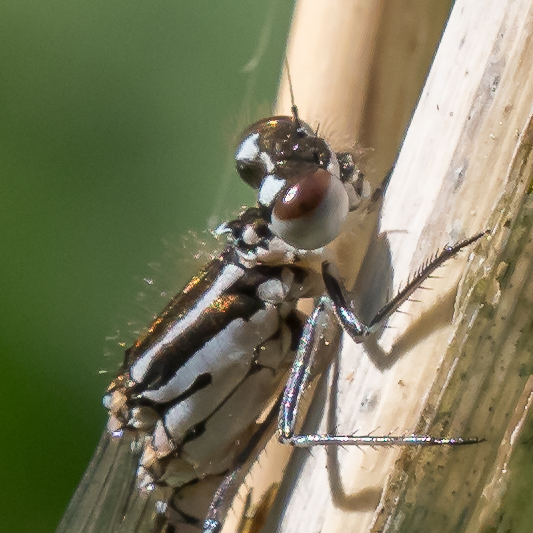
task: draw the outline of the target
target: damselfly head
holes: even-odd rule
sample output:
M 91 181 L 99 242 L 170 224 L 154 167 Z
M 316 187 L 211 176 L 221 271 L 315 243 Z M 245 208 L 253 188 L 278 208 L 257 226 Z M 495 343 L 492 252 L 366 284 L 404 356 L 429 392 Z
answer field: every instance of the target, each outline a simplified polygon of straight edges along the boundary
M 235 156 L 237 169 L 242 179 L 258 191 L 258 203 L 263 210 L 271 231 L 290 245 L 300 249 L 315 249 L 326 245 L 338 236 L 349 211 L 349 198 L 336 154 L 323 138 L 319 137 L 310 126 L 300 120 L 294 107 L 293 116 L 276 116 L 263 119 L 253 124 L 245 131 Z

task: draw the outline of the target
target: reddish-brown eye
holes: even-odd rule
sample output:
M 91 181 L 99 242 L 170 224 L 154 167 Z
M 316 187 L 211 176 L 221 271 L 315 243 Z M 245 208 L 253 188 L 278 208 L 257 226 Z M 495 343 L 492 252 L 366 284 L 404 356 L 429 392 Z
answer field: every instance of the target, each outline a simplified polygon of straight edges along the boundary
M 285 191 L 283 195 L 277 200 L 274 206 L 274 214 L 279 220 L 288 221 L 301 218 L 310 214 L 320 205 L 326 196 L 331 179 L 335 179 L 324 169 L 318 169 L 313 173 L 306 176 Z
M 273 233 L 296 248 L 311 250 L 325 246 L 339 235 L 349 210 L 349 201 L 347 191 L 339 178 L 324 169 L 319 169 L 307 175 L 295 184 L 285 189 L 275 202 L 272 213 L 270 228 Z

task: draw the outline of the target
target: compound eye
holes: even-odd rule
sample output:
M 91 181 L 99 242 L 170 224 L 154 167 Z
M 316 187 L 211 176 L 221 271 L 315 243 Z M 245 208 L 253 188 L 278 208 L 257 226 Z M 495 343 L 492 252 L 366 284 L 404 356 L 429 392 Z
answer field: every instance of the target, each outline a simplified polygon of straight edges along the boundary
M 296 248 L 309 250 L 319 248 L 329 243 L 339 235 L 349 210 L 349 199 L 345 188 L 341 181 L 324 169 L 318 169 L 303 177 L 296 183 L 286 188 L 275 202 L 272 213 L 270 228 L 273 233 Z

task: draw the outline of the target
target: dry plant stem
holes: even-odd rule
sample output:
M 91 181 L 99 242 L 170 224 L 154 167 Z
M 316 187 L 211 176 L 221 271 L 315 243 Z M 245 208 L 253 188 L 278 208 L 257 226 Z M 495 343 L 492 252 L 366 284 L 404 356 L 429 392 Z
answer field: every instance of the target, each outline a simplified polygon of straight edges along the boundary
M 491 245 L 470 263 L 463 288 L 465 292 L 458 299 L 457 326 L 442 361 L 441 367 L 428 397 L 424 414 L 430 431 L 441 431 L 463 426 L 469 433 L 483 436 L 488 441 L 463 452 L 458 451 L 437 455 L 438 451 L 401 454 L 401 466 L 391 477 L 373 531 L 425 531 L 429 526 L 441 531 L 507 531 L 511 523 L 513 531 L 531 531 L 531 514 L 527 515 L 532 490 L 530 472 L 530 444 L 522 443 L 521 434 L 528 425 L 531 433 L 533 342 L 531 325 L 533 321 L 533 201 L 529 191 L 525 193 L 524 188 L 531 185 L 533 170 L 533 154 L 530 149 L 533 136 L 533 118 L 531 115 L 511 161 L 507 177 L 507 187 L 490 220 L 494 233 Z M 507 527 L 501 528 L 510 515 Z M 528 455 L 520 454 L 520 446 Z M 520 507 L 520 500 L 528 502 Z
M 419 450 L 314 450 L 298 463 L 298 478 L 286 500 L 277 530 L 287 532 L 440 531 L 480 530 L 469 518 L 488 520 L 482 497 L 483 487 L 493 478 L 492 464 L 528 377 L 518 375 L 514 357 L 524 364 L 530 351 L 523 336 L 524 327 L 531 322 L 525 305 L 517 306 L 520 295 L 531 309 L 529 284 L 530 254 L 525 243 L 505 249 L 511 220 L 518 215 L 531 176 L 531 133 L 533 50 L 531 39 L 533 8 L 531 0 L 496 1 L 457 0 L 388 189 L 380 222 L 380 239 L 372 242 L 369 270 L 379 278 L 367 287 L 389 287 L 393 294 L 425 260 L 445 244 L 456 241 L 490 227 L 494 235 L 479 245 L 473 274 L 465 287 L 458 320 L 451 324 L 456 288 L 464 269 L 468 252 L 442 268 L 442 279 L 430 281 L 431 291 L 419 291 L 417 303 L 406 304 L 375 343 L 357 347 L 346 340 L 338 369 L 339 380 L 330 415 L 319 429 L 368 434 L 431 432 L 444 436 L 487 437 L 488 442 L 470 448 Z M 472 349 L 474 320 L 482 311 L 488 314 L 480 326 L 485 342 Z M 504 293 L 495 269 L 498 265 L 512 276 L 513 293 Z M 435 481 L 441 471 L 447 472 L 442 484 Z M 493 331 L 488 320 L 501 319 Z M 496 299 L 503 297 L 504 308 L 496 307 Z M 518 250 L 526 257 L 513 263 Z M 372 264 L 381 248 L 381 262 Z M 502 385 L 510 375 L 509 392 Z M 525 216 L 521 236 L 528 232 Z M 387 256 L 393 268 L 383 268 Z M 375 301 L 383 298 L 375 288 Z M 512 317 L 521 321 L 512 328 Z M 503 393 L 506 400 L 497 408 Z
M 448 3 L 437 1 L 408 2 L 399 0 L 383 3 L 362 1 L 318 1 L 306 0 L 297 4 L 287 57 L 296 101 L 301 117 L 315 127 L 330 140 L 335 149 L 353 148 L 353 142 L 364 134 L 368 145 L 377 147 L 369 157 L 370 169 L 364 168 L 374 185 L 380 182 L 393 163 L 406 126 L 418 97 L 446 19 Z M 373 231 L 373 222 L 367 220 L 363 228 L 355 218 L 343 239 L 337 245 L 344 277 L 350 283 L 358 269 Z M 287 452 L 270 445 L 257 467 L 272 473 L 276 464 L 281 471 L 284 462 L 281 456 Z M 282 75 L 281 86 L 276 112 L 289 114 L 291 105 L 286 75 Z M 284 502 L 282 495 L 266 530 L 274 530 Z M 388 125 L 377 140 L 372 127 L 375 122 Z M 325 464 L 320 464 L 317 469 L 326 476 Z M 275 473 L 270 479 L 264 472 L 256 477 L 275 480 Z M 403 20 L 402 31 L 398 32 L 397 23 Z M 306 523 L 318 527 L 312 517 Z M 321 487 L 327 489 L 329 485 L 327 480 Z M 384 286 L 389 282 L 385 275 Z M 378 501 L 372 496 L 374 506 Z M 317 404 L 324 400 L 323 394 Z

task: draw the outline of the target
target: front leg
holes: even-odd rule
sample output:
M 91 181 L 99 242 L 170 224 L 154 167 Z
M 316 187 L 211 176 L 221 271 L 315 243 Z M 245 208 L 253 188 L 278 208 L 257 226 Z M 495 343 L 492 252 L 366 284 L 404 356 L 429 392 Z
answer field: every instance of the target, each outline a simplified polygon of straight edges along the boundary
M 368 325 L 362 323 L 354 313 L 348 303 L 346 291 L 340 282 L 333 274 L 329 262 L 324 262 L 322 266 L 322 273 L 327 293 L 333 304 L 333 310 L 340 324 L 356 343 L 360 343 L 370 334 L 375 332 L 431 275 L 434 271 L 446 261 L 457 254 L 461 250 L 481 238 L 487 232 L 482 232 L 453 246 L 446 246 L 440 253 L 435 256 L 415 274 L 414 278 L 392 299 L 384 305 L 372 319 Z

